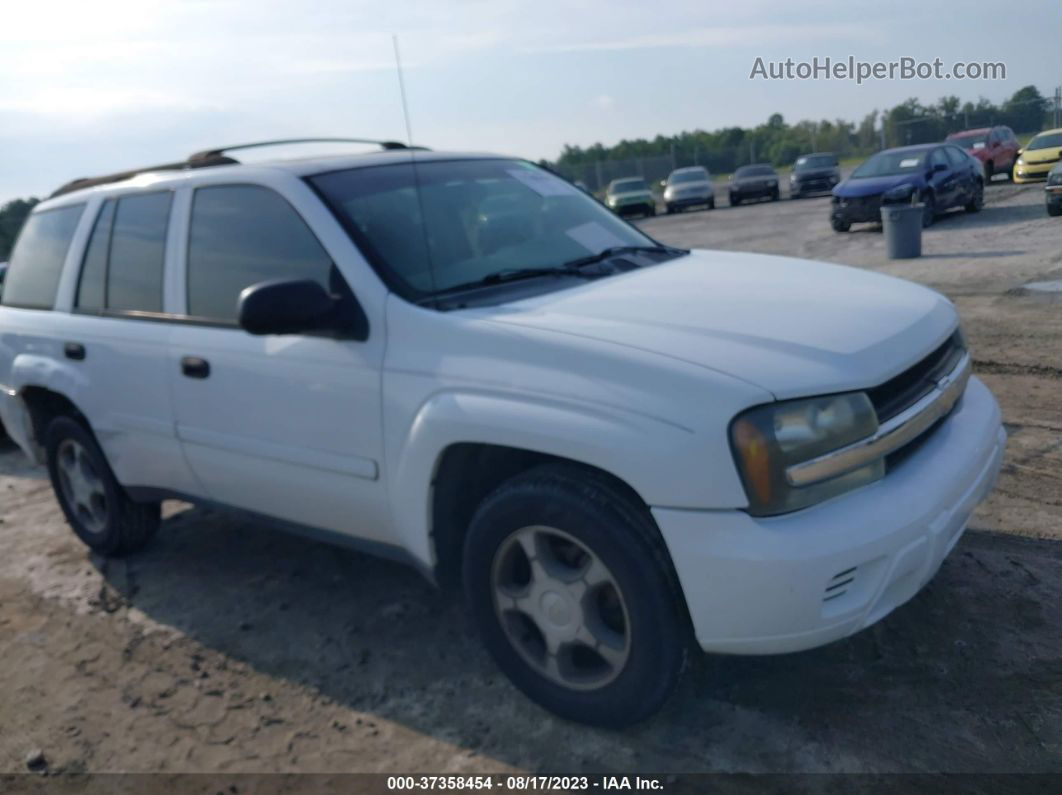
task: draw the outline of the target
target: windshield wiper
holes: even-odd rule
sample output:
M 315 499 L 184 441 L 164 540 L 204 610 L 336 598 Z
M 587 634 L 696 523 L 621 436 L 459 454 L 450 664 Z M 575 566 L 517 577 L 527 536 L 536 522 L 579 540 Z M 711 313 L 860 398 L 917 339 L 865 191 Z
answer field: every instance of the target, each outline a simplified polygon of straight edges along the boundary
M 596 254 L 571 260 L 563 264 L 564 268 L 578 268 L 588 265 L 598 263 L 617 255 L 627 253 L 648 253 L 678 256 L 688 254 L 689 250 L 661 245 L 650 245 L 648 246 L 615 246 L 604 249 Z
M 493 272 L 479 279 L 447 287 L 437 291 L 431 295 L 429 299 L 443 295 L 471 290 L 476 288 L 501 284 L 528 279 L 546 276 L 560 276 L 590 279 L 598 277 L 600 273 L 580 270 L 577 266 L 570 266 L 566 265 L 559 267 L 536 267 L 509 269 Z

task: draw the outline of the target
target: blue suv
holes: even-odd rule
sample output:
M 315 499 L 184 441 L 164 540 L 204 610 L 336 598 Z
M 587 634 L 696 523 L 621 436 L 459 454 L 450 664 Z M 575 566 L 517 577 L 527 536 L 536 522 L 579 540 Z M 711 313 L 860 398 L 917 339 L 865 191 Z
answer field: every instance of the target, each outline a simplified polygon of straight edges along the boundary
M 885 150 L 873 155 L 856 168 L 848 178 L 833 188 L 830 220 L 834 231 L 847 232 L 853 222 L 879 222 L 881 205 L 893 203 L 922 204 L 924 209 L 923 226 L 930 227 L 937 215 L 955 207 L 963 207 L 969 212 L 978 212 L 983 206 L 984 173 L 980 163 L 961 149 L 949 144 L 924 144 Z

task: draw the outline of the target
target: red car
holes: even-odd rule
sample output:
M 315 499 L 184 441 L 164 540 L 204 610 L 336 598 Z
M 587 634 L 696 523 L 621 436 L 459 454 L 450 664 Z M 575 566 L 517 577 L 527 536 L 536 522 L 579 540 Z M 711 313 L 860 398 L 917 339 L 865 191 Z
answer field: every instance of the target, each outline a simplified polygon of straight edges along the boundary
M 946 142 L 954 144 L 964 149 L 983 164 L 986 182 L 992 179 L 994 174 L 1005 173 L 1010 177 L 1021 146 L 1012 130 L 1005 126 L 966 130 L 954 133 L 947 137 Z

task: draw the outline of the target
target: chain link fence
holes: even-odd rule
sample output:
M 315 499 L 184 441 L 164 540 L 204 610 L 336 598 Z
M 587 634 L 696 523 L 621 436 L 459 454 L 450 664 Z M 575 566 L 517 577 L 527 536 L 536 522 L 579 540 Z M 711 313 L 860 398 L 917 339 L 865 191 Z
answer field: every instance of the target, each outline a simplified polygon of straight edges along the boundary
M 694 163 L 682 163 L 671 156 L 666 155 L 618 160 L 606 160 L 572 166 L 557 166 L 556 171 L 573 182 L 581 182 L 591 193 L 598 193 L 604 190 L 611 180 L 630 177 L 643 177 L 652 187 L 667 177 L 674 168 Z

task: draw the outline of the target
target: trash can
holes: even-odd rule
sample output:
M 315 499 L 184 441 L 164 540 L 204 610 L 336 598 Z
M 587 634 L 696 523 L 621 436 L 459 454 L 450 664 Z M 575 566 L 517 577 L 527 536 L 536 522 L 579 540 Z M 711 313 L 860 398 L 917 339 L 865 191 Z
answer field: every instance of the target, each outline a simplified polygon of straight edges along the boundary
M 883 205 L 880 210 L 888 257 L 892 259 L 916 258 L 921 256 L 921 235 L 923 219 L 923 205 Z

